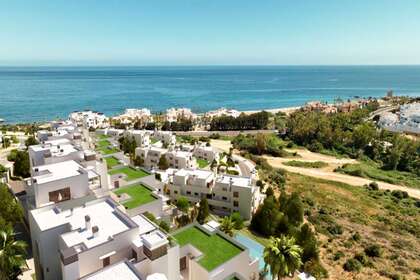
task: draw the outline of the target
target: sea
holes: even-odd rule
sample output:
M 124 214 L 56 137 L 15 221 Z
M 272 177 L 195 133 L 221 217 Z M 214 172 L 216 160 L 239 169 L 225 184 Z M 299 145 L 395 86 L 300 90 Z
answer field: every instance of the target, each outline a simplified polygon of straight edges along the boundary
M 163 111 L 171 107 L 187 107 L 198 113 L 222 107 L 244 110 L 252 110 L 299 106 L 314 100 L 333 102 L 338 99 L 349 99 L 357 97 L 383 97 L 390 89 L 397 95 L 420 96 L 420 66 L 193 66 L 171 67 L 154 67 L 0 67 L 0 118 L 9 123 L 36 122 L 64 118 L 72 111 L 88 109 L 99 111 L 111 116 L 122 113 L 125 108 L 148 108 L 155 112 Z

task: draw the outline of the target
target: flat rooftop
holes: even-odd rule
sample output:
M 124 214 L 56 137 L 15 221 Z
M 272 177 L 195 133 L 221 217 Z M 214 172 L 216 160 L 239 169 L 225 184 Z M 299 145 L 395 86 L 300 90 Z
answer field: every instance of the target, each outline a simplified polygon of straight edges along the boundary
M 67 223 L 70 227 L 70 231 L 61 235 L 62 239 L 68 248 L 81 243 L 88 248 L 101 244 L 109 240 L 109 238 L 117 234 L 127 230 L 131 227 L 128 222 L 129 218 L 116 209 L 115 205 L 111 202 L 107 200 L 97 200 L 85 204 L 84 206 L 76 207 L 72 209 L 60 211 L 58 207 L 48 207 L 45 209 L 42 208 L 32 211 L 34 219 L 38 225 L 41 231 L 44 231 Z M 90 216 L 91 229 L 86 229 L 85 216 Z M 93 237 L 92 227 L 96 225 L 99 229 L 97 237 Z
M 81 175 L 84 169 L 81 165 L 71 159 L 70 161 L 67 161 L 39 166 L 34 168 L 34 170 L 38 170 L 32 178 L 35 179 L 38 184 L 42 184 L 67 178 L 76 176 Z
M 57 157 L 66 156 L 72 153 L 74 153 L 80 151 L 76 149 L 72 144 L 67 143 L 65 144 L 53 145 L 47 144 L 43 144 L 32 146 L 31 145 L 32 150 L 36 152 L 43 151 L 50 151 L 52 157 Z
M 84 277 L 80 279 L 83 280 L 111 280 L 109 279 L 116 280 L 141 280 L 141 279 L 133 267 L 127 262 L 120 262 L 106 267 L 94 273 Z
M 229 185 L 232 181 L 232 185 L 240 187 L 252 187 L 251 180 L 249 177 L 245 177 L 228 175 L 221 175 L 216 178 L 216 183 L 226 184 Z
M 139 227 L 139 234 L 142 235 L 153 231 L 157 229 L 157 227 L 147 219 L 141 215 L 137 215 L 131 218 Z
M 177 176 L 194 176 L 197 178 L 202 179 L 206 179 L 212 176 L 213 176 L 214 173 L 212 171 L 200 169 L 180 169 L 179 171 L 174 174 Z
M 192 226 L 188 226 L 174 233 L 173 236 L 178 242 L 181 247 L 185 245 L 190 244 L 200 251 L 203 255 L 198 259 L 198 263 L 206 269 L 206 270 L 211 271 L 242 252 L 244 250 L 234 243 L 218 233 L 209 233 L 196 224 Z

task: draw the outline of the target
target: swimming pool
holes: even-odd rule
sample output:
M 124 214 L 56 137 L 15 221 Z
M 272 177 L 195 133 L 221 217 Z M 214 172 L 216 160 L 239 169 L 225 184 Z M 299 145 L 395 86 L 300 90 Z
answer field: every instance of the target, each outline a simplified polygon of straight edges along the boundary
M 238 233 L 239 234 L 236 234 L 234 238 L 240 243 L 249 249 L 250 255 L 253 259 L 258 258 L 259 260 L 259 269 L 260 271 L 264 270 L 265 263 L 264 262 L 263 256 L 264 246 L 257 242 L 249 238 L 242 234 Z

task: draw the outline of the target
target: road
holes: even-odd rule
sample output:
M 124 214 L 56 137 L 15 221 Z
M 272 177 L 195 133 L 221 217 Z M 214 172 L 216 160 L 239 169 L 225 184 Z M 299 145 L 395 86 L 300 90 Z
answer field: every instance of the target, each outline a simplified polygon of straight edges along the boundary
M 323 179 L 344 183 L 355 186 L 362 186 L 370 183 L 375 180 L 333 172 L 336 167 L 346 163 L 356 163 L 357 161 L 353 159 L 348 159 L 346 158 L 340 159 L 333 157 L 315 153 L 301 149 L 290 149 L 289 152 L 296 152 L 302 157 L 296 158 L 283 158 L 268 156 L 264 156 L 270 165 L 277 168 L 281 168 L 291 172 L 313 177 Z M 412 197 L 420 199 L 420 190 L 403 186 L 391 184 L 384 182 L 376 181 L 380 189 L 398 190 L 405 191 Z M 322 161 L 328 163 L 327 167 L 318 169 L 314 168 L 306 168 L 284 165 L 283 163 L 291 160 L 312 162 L 310 161 Z

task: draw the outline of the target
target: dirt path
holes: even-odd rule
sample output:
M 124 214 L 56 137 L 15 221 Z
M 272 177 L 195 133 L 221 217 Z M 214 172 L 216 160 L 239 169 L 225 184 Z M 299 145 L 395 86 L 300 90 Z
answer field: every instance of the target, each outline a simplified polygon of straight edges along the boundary
M 281 168 L 291 172 L 313 177 L 340 182 L 355 186 L 360 186 L 371 183 L 373 180 L 365 178 L 348 175 L 334 172 L 333 169 L 346 163 L 356 163 L 357 161 L 353 159 L 348 159 L 346 158 L 340 159 L 330 156 L 314 153 L 301 149 L 291 149 L 290 152 L 296 152 L 302 157 L 290 158 L 283 158 L 267 156 L 264 156 L 270 165 L 277 168 Z M 283 163 L 291 160 L 302 161 L 322 161 L 328 163 L 328 167 L 318 169 L 297 167 L 284 165 Z M 391 184 L 384 182 L 377 181 L 378 185 L 380 189 L 399 190 L 406 191 L 411 196 L 420 199 L 420 190 L 397 185 Z

